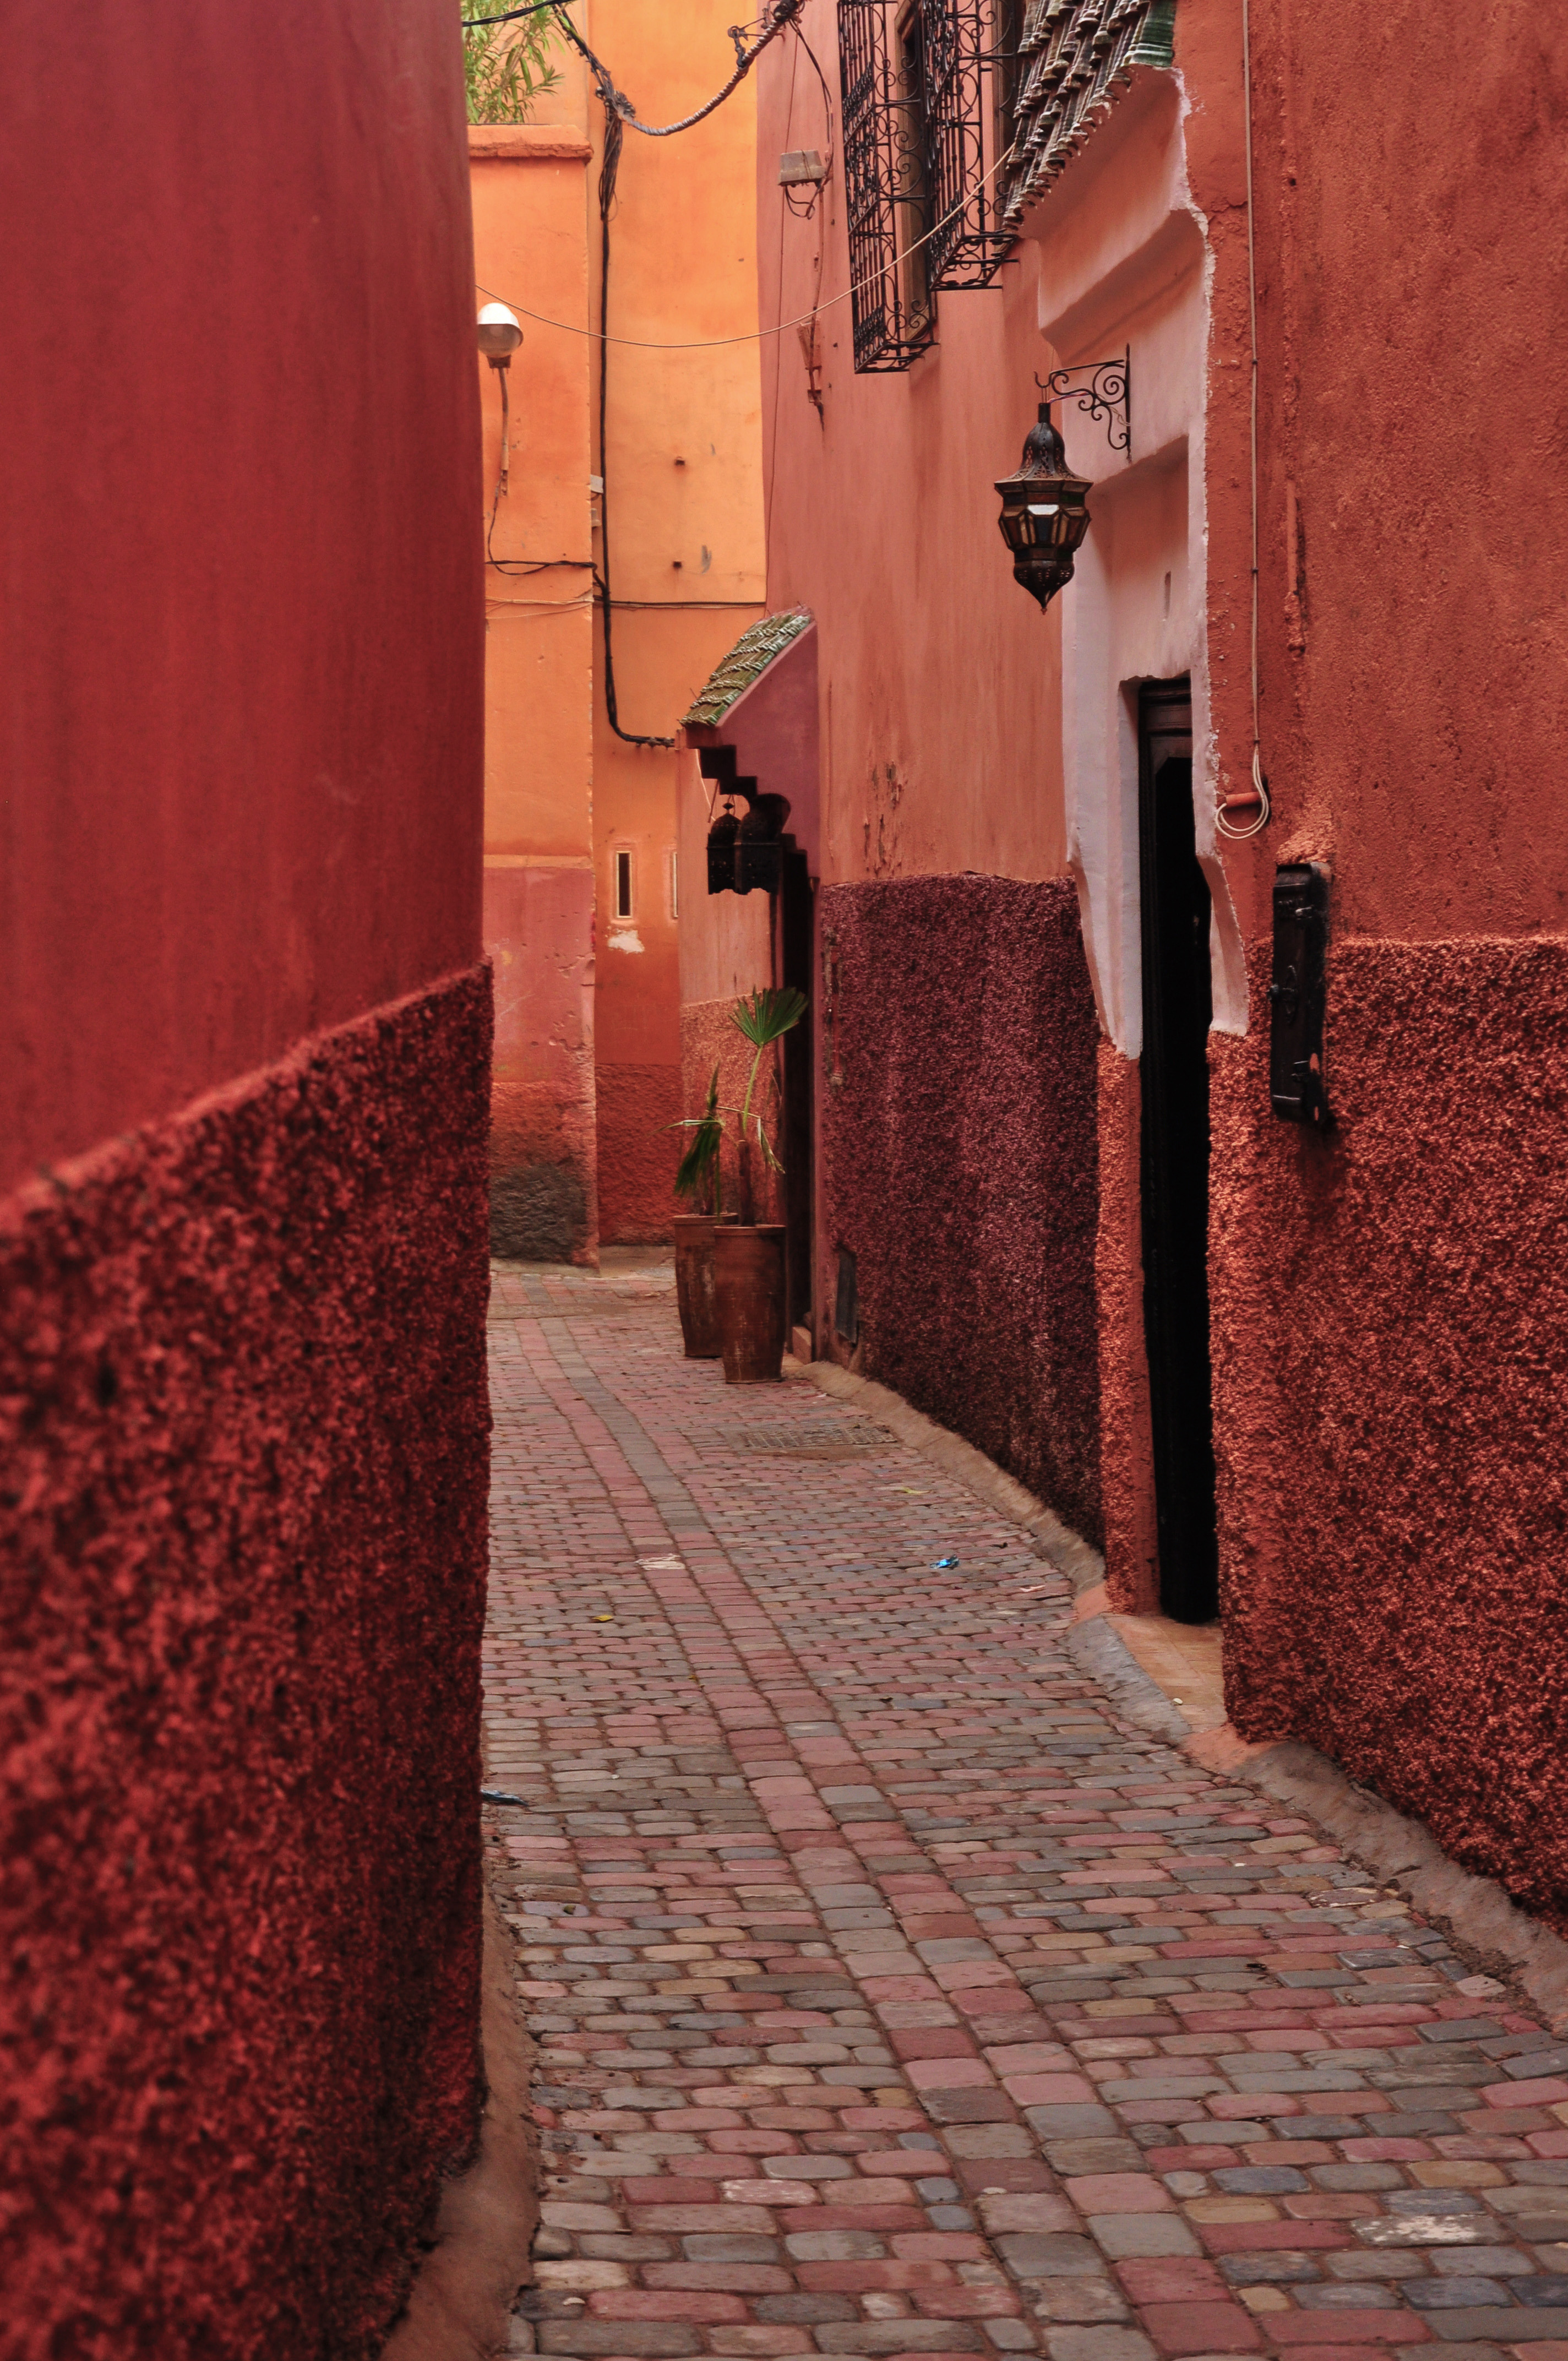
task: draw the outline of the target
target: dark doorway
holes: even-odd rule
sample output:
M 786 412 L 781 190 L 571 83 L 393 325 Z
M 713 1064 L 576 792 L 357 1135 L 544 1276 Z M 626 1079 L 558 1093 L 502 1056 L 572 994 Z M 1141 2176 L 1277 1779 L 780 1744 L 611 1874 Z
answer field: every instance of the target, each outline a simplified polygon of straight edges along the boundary
M 809 1005 L 806 1017 L 784 1039 L 783 1111 L 781 1156 L 784 1168 L 788 1318 L 792 1324 L 809 1324 L 812 1314 L 812 1223 L 813 1045 L 817 1011 Z M 806 854 L 787 842 L 783 857 L 779 913 L 778 977 L 781 983 L 812 996 L 814 904 Z
M 1195 851 L 1190 682 L 1146 684 L 1139 693 L 1140 813 L 1139 818 L 1143 1005 L 1141 1192 L 1146 1332 L 1149 1374 L 1161 1609 L 1168 1616 L 1189 1624 L 1211 1620 L 1218 1611 L 1215 1476 L 1212 1443 L 1207 1268 L 1209 1132 L 1207 1038 L 1212 1016 L 1209 889 Z

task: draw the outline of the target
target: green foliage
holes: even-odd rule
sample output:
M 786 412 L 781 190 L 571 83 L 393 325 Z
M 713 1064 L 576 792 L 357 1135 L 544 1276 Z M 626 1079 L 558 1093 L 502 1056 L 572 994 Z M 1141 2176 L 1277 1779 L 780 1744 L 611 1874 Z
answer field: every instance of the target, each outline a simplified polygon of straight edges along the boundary
M 765 1165 L 773 1171 L 784 1170 L 769 1139 L 761 1113 L 752 1114 L 752 1099 L 761 1065 L 765 1052 L 799 1022 L 807 1006 L 806 995 L 795 988 L 760 987 L 736 1003 L 731 1020 L 754 1049 L 743 1104 L 738 1112 L 740 1129 L 738 1170 L 741 1224 L 750 1224 L 756 1220 L 751 1159 L 752 1131 Z
M 712 1183 L 716 1213 L 718 1209 L 719 1161 L 725 1126 L 718 1106 L 719 1067 L 716 1064 L 711 1074 L 705 1111 L 701 1117 L 689 1118 L 672 1128 L 691 1128 L 695 1135 L 678 1169 L 674 1184 L 676 1194 L 683 1198 L 699 1198 Z
M 759 988 L 738 1002 L 730 1020 L 759 1052 L 779 1039 L 797 1024 L 807 1007 L 806 996 L 795 988 Z
M 536 98 L 558 85 L 559 71 L 546 61 L 555 31 L 553 15 L 548 8 L 510 23 L 499 22 L 519 0 L 460 0 L 460 14 L 466 21 L 462 30 L 468 122 L 477 125 L 512 124 L 526 121 Z
M 754 1050 L 742 1106 L 736 1108 L 718 1104 L 719 1068 L 716 1065 L 711 1075 L 704 1114 L 669 1127 L 692 1130 L 694 1137 L 675 1176 L 674 1190 L 682 1197 L 700 1197 L 710 1181 L 715 1213 L 721 1212 L 721 1152 L 729 1117 L 736 1117 L 740 1220 L 746 1225 L 755 1221 L 751 1158 L 754 1144 L 768 1170 L 784 1171 L 768 1135 L 761 1111 L 753 1112 L 751 1105 L 764 1054 L 803 1018 L 808 1005 L 806 995 L 795 988 L 760 988 L 737 1002 L 730 1018 Z

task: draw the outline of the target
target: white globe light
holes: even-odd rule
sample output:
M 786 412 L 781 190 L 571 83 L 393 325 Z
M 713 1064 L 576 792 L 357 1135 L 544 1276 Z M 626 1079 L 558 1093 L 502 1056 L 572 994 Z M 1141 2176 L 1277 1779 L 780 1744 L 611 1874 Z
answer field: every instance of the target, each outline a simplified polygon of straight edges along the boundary
M 477 326 L 477 345 L 480 355 L 495 364 L 504 365 L 523 341 L 521 326 L 515 313 L 502 302 L 488 302 L 479 311 Z

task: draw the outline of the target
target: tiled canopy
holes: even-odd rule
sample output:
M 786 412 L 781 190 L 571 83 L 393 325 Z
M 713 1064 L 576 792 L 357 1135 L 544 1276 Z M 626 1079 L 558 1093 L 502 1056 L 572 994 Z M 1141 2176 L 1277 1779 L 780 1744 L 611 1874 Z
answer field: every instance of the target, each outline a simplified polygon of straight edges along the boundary
M 1017 160 L 1006 182 L 1003 209 L 1005 226 L 1014 229 L 1027 205 L 1040 196 L 1091 133 L 1136 65 L 1169 67 L 1173 60 L 1173 34 L 1176 0 L 1028 0 L 1020 43 L 1019 88 L 1015 109 Z
M 747 630 L 716 668 L 682 719 L 682 726 L 718 728 L 729 709 L 782 651 L 811 624 L 810 613 L 795 609 L 767 616 Z

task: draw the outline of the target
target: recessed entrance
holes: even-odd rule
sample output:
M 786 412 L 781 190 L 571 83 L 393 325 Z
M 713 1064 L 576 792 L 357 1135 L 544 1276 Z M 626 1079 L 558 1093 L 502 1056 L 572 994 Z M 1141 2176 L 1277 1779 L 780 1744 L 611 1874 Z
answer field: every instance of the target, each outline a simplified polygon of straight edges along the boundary
M 1141 1191 L 1145 1308 L 1156 1499 L 1160 1606 L 1165 1614 L 1185 1623 L 1210 1621 L 1218 1611 L 1215 1481 L 1212 1421 L 1207 1264 L 1209 1133 L 1207 1038 L 1211 1022 L 1210 893 L 1195 850 L 1190 687 L 1186 679 L 1147 684 L 1139 692 L 1139 821 L 1143 1033 L 1141 1065 Z

